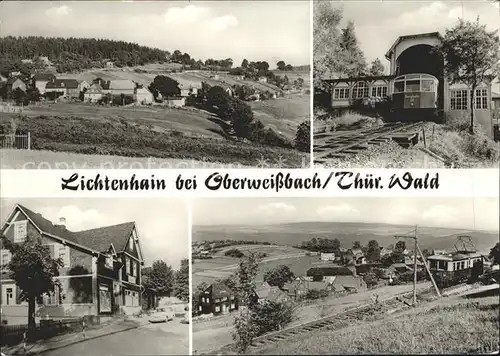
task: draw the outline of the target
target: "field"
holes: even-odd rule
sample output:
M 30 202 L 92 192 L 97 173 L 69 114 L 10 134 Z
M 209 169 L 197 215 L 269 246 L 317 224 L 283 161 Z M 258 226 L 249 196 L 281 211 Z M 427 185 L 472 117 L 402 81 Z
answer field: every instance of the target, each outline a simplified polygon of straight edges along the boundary
M 404 233 L 415 228 L 411 226 L 382 224 L 360 223 L 318 222 L 302 222 L 276 225 L 244 226 L 237 225 L 215 226 L 193 226 L 193 241 L 212 240 L 220 239 L 221 231 L 233 240 L 248 240 L 265 241 L 277 244 L 291 246 L 299 245 L 303 241 L 307 241 L 314 237 L 319 238 L 338 238 L 342 247 L 351 247 L 354 241 L 359 241 L 364 244 L 373 239 L 377 240 L 382 247 L 397 243 L 393 235 Z M 419 227 L 419 243 L 422 249 L 452 249 L 457 240 L 457 234 L 470 235 L 477 250 L 488 253 L 498 240 L 498 232 L 474 231 L 444 228 L 424 227 Z
M 442 299 L 433 303 L 423 305 L 404 313 L 384 317 L 380 320 L 371 322 L 354 322 L 344 329 L 334 331 L 315 331 L 299 336 L 294 339 L 276 343 L 267 347 L 252 350 L 252 354 L 286 355 L 295 354 L 435 354 L 477 354 L 483 352 L 490 352 L 499 350 L 499 310 L 498 297 L 488 297 L 479 299 L 474 303 L 461 299 Z
M 210 283 L 216 279 L 228 277 L 235 273 L 238 267 L 239 258 L 224 256 L 224 252 L 232 248 L 236 248 L 244 253 L 247 251 L 266 253 L 268 255 L 259 262 L 259 270 L 256 278 L 256 282 L 263 281 L 263 276 L 266 271 L 282 264 L 288 265 L 293 272 L 298 275 L 305 275 L 305 273 L 312 263 L 320 259 L 316 256 L 305 256 L 305 251 L 286 246 L 268 245 L 240 245 L 226 247 L 217 252 L 212 259 L 195 260 L 192 269 L 193 286 L 196 286 L 203 282 Z

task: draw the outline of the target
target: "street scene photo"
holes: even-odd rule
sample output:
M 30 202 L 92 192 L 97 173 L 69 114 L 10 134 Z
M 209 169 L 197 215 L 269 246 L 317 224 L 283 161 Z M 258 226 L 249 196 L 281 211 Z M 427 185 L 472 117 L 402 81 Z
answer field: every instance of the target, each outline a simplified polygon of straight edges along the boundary
M 500 2 L 496 0 L 478 0 L 474 1 L 406 1 L 397 3 L 380 1 L 314 1 L 313 58 L 314 95 L 313 152 L 315 167 L 370 168 L 499 168 L 500 112 Z
M 189 231 L 187 206 L 183 200 L 137 199 L 53 199 L 42 199 L 2 199 L 0 206 L 2 223 L 1 238 L 1 343 L 2 355 L 33 355 L 43 353 L 47 355 L 189 355 Z
M 134 169 L 201 168 L 221 167 L 302 168 L 310 166 L 311 77 L 310 54 L 310 1 L 274 1 L 235 2 L 205 1 L 119 1 L 77 2 L 12 1 L 0 3 L 0 153 L 2 168 L 29 169 L 66 169 L 83 168 Z
M 192 334 L 193 354 L 229 355 L 234 354 L 276 355 L 415 354 L 478 354 L 499 353 L 499 313 L 500 249 L 498 225 L 499 198 L 358 198 L 218 199 L 194 200 L 192 214 Z

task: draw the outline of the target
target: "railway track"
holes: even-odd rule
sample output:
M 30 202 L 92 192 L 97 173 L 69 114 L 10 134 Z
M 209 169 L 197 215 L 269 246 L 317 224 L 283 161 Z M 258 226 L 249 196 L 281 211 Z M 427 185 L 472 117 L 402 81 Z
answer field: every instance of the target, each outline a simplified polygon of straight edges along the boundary
M 414 123 L 389 123 L 380 127 L 365 129 L 361 129 L 350 131 L 340 131 L 329 133 L 316 134 L 314 146 L 314 159 L 315 163 L 325 163 L 328 159 L 345 158 L 357 154 L 373 145 L 379 145 L 386 142 L 394 141 L 405 147 L 410 147 L 418 143 L 419 135 L 418 129 L 423 125 L 423 121 Z

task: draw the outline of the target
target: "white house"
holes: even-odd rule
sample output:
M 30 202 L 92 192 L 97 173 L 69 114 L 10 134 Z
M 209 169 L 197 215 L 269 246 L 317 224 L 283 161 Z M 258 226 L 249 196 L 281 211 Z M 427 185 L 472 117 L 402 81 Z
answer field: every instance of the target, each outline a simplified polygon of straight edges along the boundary
M 102 99 L 103 93 L 102 87 L 98 84 L 94 82 L 87 90 L 84 94 L 84 101 L 87 102 L 96 102 L 101 99 Z
M 167 106 L 172 108 L 175 107 L 184 107 L 185 105 L 185 97 L 176 97 L 174 98 L 168 98 L 164 101 Z
M 262 77 L 264 76 L 258 78 L 259 83 L 260 82 L 263 83 L 267 83 L 268 79 L 267 77 Z
M 153 95 L 146 87 L 136 88 L 136 102 L 139 103 L 144 104 L 148 104 L 153 103 L 154 97 L 153 99 Z
M 321 253 L 321 260 L 324 261 L 335 261 L 335 253 Z

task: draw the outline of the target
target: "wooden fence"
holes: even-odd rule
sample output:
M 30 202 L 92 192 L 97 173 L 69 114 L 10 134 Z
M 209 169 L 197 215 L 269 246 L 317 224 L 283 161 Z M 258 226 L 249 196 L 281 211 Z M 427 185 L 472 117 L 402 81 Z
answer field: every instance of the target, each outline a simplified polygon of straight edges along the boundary
M 31 136 L 29 132 L 26 134 L 18 134 L 0 135 L 0 148 L 17 149 L 24 149 L 31 150 Z

